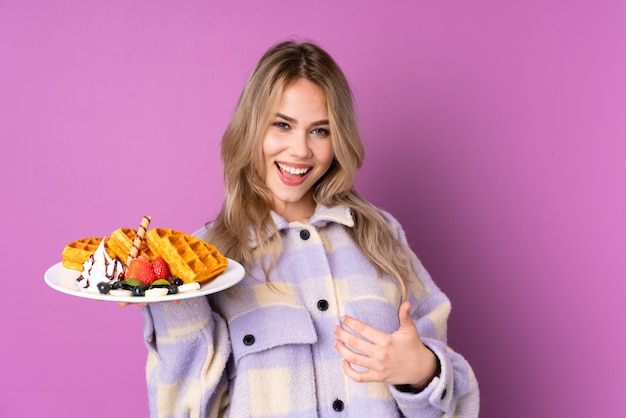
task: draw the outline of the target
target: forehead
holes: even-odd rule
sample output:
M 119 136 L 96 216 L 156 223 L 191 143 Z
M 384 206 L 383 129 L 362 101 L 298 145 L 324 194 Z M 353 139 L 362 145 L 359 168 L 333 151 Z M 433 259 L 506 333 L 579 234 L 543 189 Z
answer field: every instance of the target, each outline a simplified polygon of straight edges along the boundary
M 328 111 L 327 106 L 327 99 L 324 90 L 318 85 L 306 79 L 301 78 L 286 85 L 277 103 L 277 111 L 281 112 L 288 111 L 305 114 L 323 114 L 327 115 Z

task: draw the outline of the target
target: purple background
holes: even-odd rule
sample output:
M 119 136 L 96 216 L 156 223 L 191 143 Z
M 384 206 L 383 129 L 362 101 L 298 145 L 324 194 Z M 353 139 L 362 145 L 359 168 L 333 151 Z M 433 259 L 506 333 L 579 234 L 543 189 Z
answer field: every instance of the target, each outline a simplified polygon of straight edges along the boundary
M 449 343 L 468 358 L 477 373 L 482 393 L 482 417 L 623 417 L 626 413 L 624 396 L 626 213 L 626 2 L 585 0 L 469 1 L 432 0 L 383 2 L 340 1 L 292 2 L 278 1 L 0 0 L 0 153 L 3 286 L 0 307 L 0 417 L 70 417 L 147 416 L 141 315 L 138 309 L 66 296 L 45 286 L 42 273 L 59 260 L 64 244 L 85 236 L 104 236 L 120 226 L 136 227 L 144 214 L 153 215 L 153 225 L 193 231 L 218 211 L 223 195 L 218 144 L 248 73 L 267 46 L 290 37 L 313 38 L 334 55 L 353 83 L 368 154 L 357 185 L 370 200 L 395 214 L 404 225 L 414 249 L 453 303 Z

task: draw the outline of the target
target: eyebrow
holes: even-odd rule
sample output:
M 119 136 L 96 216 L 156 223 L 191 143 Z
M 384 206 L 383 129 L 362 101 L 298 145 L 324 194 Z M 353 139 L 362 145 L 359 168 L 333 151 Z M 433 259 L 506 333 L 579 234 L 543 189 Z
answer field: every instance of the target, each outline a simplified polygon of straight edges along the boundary
M 275 116 L 285 120 L 289 122 L 294 122 L 297 120 L 296 119 L 280 113 L 276 113 Z M 311 126 L 318 126 L 329 125 L 329 120 L 325 119 L 327 120 L 323 120 L 317 121 L 312 123 Z

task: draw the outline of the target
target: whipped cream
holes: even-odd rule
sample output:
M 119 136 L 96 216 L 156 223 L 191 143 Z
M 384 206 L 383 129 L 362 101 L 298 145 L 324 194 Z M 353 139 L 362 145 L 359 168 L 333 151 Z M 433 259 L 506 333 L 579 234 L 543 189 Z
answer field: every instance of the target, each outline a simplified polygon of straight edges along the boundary
M 97 285 L 101 282 L 111 283 L 120 280 L 124 270 L 123 264 L 117 259 L 112 259 L 105 250 L 105 240 L 103 239 L 96 250 L 83 265 L 83 271 L 77 280 L 77 284 L 80 289 L 85 291 L 98 293 Z

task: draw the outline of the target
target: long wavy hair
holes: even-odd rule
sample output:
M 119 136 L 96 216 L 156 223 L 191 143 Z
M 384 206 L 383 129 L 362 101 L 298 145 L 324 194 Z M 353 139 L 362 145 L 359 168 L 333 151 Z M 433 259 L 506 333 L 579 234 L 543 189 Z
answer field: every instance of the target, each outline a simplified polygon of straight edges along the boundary
M 329 169 L 313 187 L 313 196 L 316 203 L 331 207 L 340 205 L 350 207 L 356 226 L 349 229 L 355 243 L 372 263 L 380 274 L 384 273 L 396 278 L 406 294 L 406 283 L 412 272 L 408 250 L 396 238 L 387 221 L 381 212 L 355 190 L 353 186 L 357 170 L 362 166 L 365 152 L 355 113 L 353 94 L 346 78 L 339 66 L 328 53 L 312 42 L 287 41 L 274 46 L 265 53 L 250 76 L 239 99 L 234 115 L 223 136 L 221 144 L 221 158 L 224 166 L 225 198 L 221 211 L 211 225 L 205 238 L 227 256 L 249 267 L 255 260 L 260 261 L 266 275 L 275 266 L 282 249 L 280 235 L 271 217 L 272 205 L 271 192 L 265 183 L 265 166 L 262 151 L 262 140 L 285 88 L 298 79 L 303 78 L 319 86 L 326 95 L 334 160 Z

